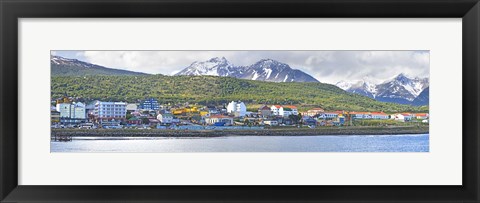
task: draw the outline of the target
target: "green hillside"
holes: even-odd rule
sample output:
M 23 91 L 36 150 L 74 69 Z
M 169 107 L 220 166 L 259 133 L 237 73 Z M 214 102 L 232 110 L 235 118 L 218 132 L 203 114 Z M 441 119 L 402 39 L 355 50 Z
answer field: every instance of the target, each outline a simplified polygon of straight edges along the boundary
M 389 112 L 408 111 L 426 111 L 428 107 L 418 107 L 389 103 L 379 102 L 364 96 L 348 93 L 333 85 L 320 83 L 281 83 L 246 80 L 227 77 L 205 76 L 180 76 L 147 75 L 143 76 L 87 76 L 83 77 L 73 76 L 52 76 L 51 93 L 52 98 L 57 98 L 66 95 L 76 97 L 80 100 L 90 101 L 96 99 L 108 101 L 120 101 L 135 102 L 150 97 L 156 98 L 163 104 L 169 103 L 173 104 L 186 102 L 204 104 L 222 104 L 234 100 L 240 100 L 250 104 L 291 104 L 298 105 L 301 109 L 319 106 L 329 110 L 381 111 Z

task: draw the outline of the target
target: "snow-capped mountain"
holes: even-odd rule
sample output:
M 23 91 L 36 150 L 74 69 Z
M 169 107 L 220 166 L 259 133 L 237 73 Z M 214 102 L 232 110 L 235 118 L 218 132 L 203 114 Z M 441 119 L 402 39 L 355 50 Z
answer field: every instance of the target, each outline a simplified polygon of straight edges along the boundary
M 204 62 L 196 62 L 174 75 L 203 75 L 226 76 L 234 77 L 243 79 L 278 82 L 319 82 L 315 78 L 299 70 L 293 69 L 287 64 L 270 59 L 263 59 L 249 66 L 235 66 L 226 60 L 224 57 L 220 58 L 216 57 Z
M 412 104 L 412 101 L 419 96 L 421 92 L 429 86 L 429 78 L 410 78 L 404 74 L 400 74 L 390 80 L 386 81 L 382 83 L 376 83 L 372 80 L 364 79 L 359 81 L 349 82 L 342 81 L 336 84 L 339 87 L 349 92 L 359 94 L 373 98 L 379 101 L 387 102 L 391 102 L 403 104 Z
M 377 85 L 378 81 L 377 81 L 372 78 L 368 76 L 366 76 L 361 79 L 363 80 L 358 80 L 350 82 L 345 81 L 341 81 L 336 84 L 336 86 L 342 89 L 352 93 L 355 93 L 374 98 L 376 97 L 377 89 Z
M 391 102 L 406 104 L 410 104 L 423 90 L 429 86 L 429 78 L 409 78 L 403 74 L 400 74 L 393 79 L 377 86 L 378 91 L 376 99 L 380 101 Z
M 422 91 L 412 102 L 412 104 L 418 106 L 429 105 L 429 87 L 428 87 Z
M 241 67 L 235 67 L 228 61 L 223 57 L 222 58 L 216 57 L 207 61 L 201 62 L 194 62 L 189 66 L 176 74 L 177 75 L 202 75 L 225 76 L 230 76 L 235 77 L 243 73 L 243 68 Z
M 52 56 L 50 61 L 51 65 L 51 75 L 53 76 L 60 75 L 64 76 L 73 75 L 77 76 L 92 75 L 148 75 L 144 73 L 115 69 L 105 67 L 98 65 L 85 62 L 75 59 L 71 59 L 58 56 Z

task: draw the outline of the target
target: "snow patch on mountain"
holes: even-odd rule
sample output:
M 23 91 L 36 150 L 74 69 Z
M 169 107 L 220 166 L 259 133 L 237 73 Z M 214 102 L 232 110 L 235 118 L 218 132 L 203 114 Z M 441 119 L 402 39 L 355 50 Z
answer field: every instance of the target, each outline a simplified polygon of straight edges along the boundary
M 243 79 L 278 82 L 319 82 L 315 78 L 299 70 L 293 69 L 287 64 L 271 59 L 263 59 L 249 66 L 235 66 L 229 62 L 223 57 L 222 58 L 216 57 L 204 62 L 195 62 L 181 71 L 174 75 L 203 75 L 228 76 Z M 275 77 L 271 76 L 275 75 Z

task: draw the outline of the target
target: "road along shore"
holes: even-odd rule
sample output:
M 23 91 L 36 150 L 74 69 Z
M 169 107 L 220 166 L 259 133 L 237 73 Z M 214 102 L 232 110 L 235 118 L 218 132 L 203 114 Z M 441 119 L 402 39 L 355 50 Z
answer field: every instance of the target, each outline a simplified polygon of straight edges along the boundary
M 429 126 L 384 127 L 373 127 L 355 126 L 353 127 L 320 127 L 312 129 L 308 128 L 273 128 L 249 130 L 227 129 L 229 130 L 177 130 L 155 129 L 51 129 L 51 136 L 90 137 L 211 137 L 234 136 L 310 136 L 333 135 L 390 135 L 413 134 L 429 134 Z

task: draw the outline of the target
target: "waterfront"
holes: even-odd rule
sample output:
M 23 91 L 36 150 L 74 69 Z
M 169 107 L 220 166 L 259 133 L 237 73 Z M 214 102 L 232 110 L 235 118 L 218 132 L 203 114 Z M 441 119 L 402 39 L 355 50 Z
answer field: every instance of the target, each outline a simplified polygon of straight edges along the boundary
M 429 134 L 407 134 L 405 135 L 343 135 L 301 136 L 236 136 L 214 137 L 115 137 L 73 137 L 73 140 L 69 142 L 51 142 L 51 152 L 161 152 L 429 152 Z

